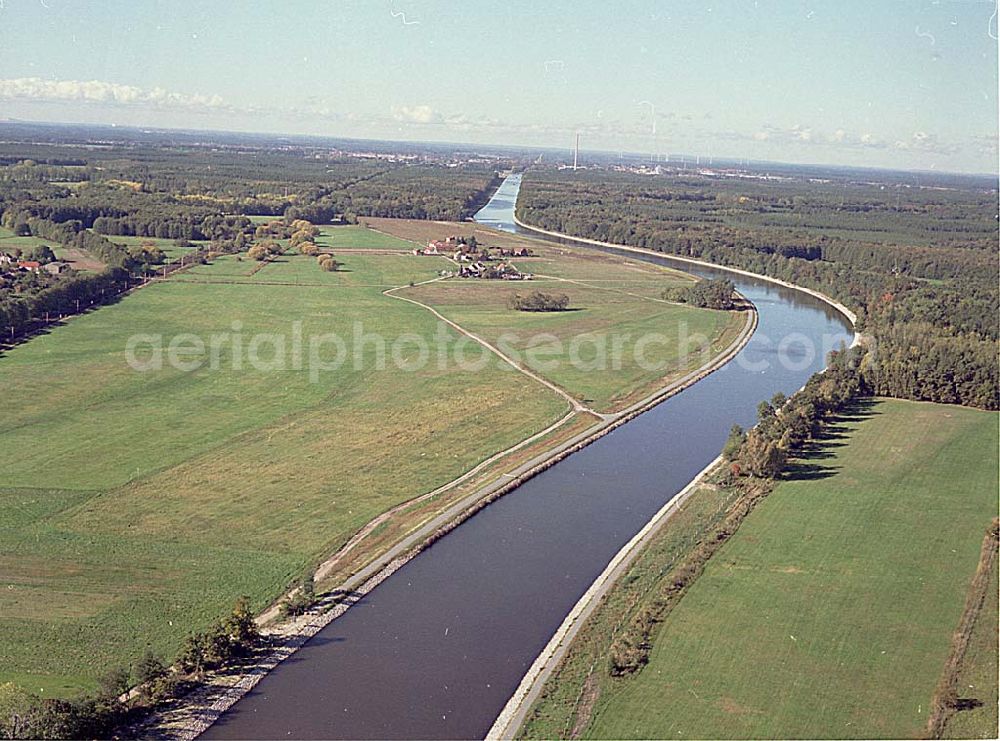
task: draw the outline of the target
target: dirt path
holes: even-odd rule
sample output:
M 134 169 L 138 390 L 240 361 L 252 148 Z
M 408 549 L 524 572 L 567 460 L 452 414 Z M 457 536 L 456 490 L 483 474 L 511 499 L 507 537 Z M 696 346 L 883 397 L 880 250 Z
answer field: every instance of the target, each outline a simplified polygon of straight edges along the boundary
M 395 286 L 383 291 L 383 295 L 419 306 L 463 335 L 478 343 L 530 378 L 544 385 L 557 393 L 572 405 L 570 411 L 550 426 L 491 456 L 457 478 L 433 490 L 401 503 L 374 518 L 350 538 L 347 543 L 318 567 L 314 573 L 314 581 L 319 582 L 329 577 L 337 566 L 381 525 L 415 504 L 431 499 L 468 480 L 495 462 L 549 434 L 564 425 L 580 412 L 592 414 L 603 423 L 608 423 L 616 419 L 621 413 L 599 413 L 582 404 L 564 390 L 519 364 L 490 343 L 446 317 L 429 305 L 412 298 L 396 295 L 398 290 L 441 281 L 445 278 L 438 277 L 416 283 L 412 287 L 408 284 Z M 664 300 L 625 292 L 618 289 L 590 285 L 580 281 L 556 277 L 552 279 L 573 283 L 585 287 L 621 293 L 654 302 L 671 304 Z M 261 626 L 280 617 L 280 602 L 270 607 L 258 616 L 257 621 Z
M 430 312 L 437 318 L 463 335 L 471 339 L 497 356 L 528 377 L 555 392 L 567 401 L 575 411 L 589 413 L 604 417 L 591 409 L 560 387 L 535 373 L 482 338 L 449 319 L 432 307 L 415 299 L 396 295 L 395 291 L 412 286 L 400 286 L 382 292 L 384 295 L 419 306 Z M 423 285 L 440 281 L 445 279 L 440 277 L 416 283 L 412 287 Z

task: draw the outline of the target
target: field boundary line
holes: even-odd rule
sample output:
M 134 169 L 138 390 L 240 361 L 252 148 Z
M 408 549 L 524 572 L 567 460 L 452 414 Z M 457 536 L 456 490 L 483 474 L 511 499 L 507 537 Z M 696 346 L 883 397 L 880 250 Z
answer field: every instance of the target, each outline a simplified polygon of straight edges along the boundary
M 314 572 L 313 579 L 318 582 L 326 578 L 345 556 L 365 539 L 377 527 L 405 509 L 433 498 L 463 483 L 506 456 L 532 443 L 553 432 L 575 417 L 577 411 L 571 410 L 562 417 L 544 429 L 531 435 L 512 446 L 495 453 L 454 479 L 430 491 L 403 502 L 375 517 L 350 538 L 335 554 L 321 563 Z M 280 608 L 280 601 L 269 608 L 257 618 L 257 623 L 263 625 L 278 616 Z
M 594 285 L 582 280 L 566 278 L 557 276 L 551 276 L 543 274 L 535 274 L 536 276 L 559 282 L 566 282 L 584 287 L 615 293 L 643 300 L 664 304 L 670 306 L 687 306 L 679 302 L 673 302 L 665 299 L 642 295 L 619 289 L 607 286 Z

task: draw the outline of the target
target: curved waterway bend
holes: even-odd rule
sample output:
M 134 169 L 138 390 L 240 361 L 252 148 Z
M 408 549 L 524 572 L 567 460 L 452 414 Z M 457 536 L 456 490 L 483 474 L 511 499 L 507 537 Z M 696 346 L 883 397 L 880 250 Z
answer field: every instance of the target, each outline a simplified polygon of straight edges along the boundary
M 732 363 L 548 469 L 483 510 L 418 555 L 283 662 L 201 736 L 212 739 L 429 738 L 482 738 L 535 658 L 568 613 L 617 551 L 707 464 L 717 456 L 732 424 L 752 425 L 757 403 L 779 391 L 791 394 L 822 366 L 826 350 L 853 338 L 847 320 L 826 304 L 803 293 L 744 276 L 732 276 L 737 286 L 759 309 L 759 328 L 749 343 Z M 476 220 L 514 232 L 513 213 L 521 176 L 510 176 Z M 628 259 L 649 259 L 701 274 L 714 272 L 662 258 L 627 254 Z

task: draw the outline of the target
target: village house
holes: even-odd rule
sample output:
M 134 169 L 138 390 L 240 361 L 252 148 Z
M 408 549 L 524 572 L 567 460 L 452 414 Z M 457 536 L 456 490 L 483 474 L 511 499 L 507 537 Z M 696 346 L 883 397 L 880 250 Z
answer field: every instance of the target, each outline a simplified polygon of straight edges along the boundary
M 18 268 L 25 271 L 35 272 L 39 272 L 41 268 L 41 263 L 37 261 L 24 260 L 20 260 L 18 263 Z
M 438 240 L 431 240 L 424 249 L 417 248 L 413 250 L 413 255 L 439 255 L 446 254 L 448 249 L 448 243 Z

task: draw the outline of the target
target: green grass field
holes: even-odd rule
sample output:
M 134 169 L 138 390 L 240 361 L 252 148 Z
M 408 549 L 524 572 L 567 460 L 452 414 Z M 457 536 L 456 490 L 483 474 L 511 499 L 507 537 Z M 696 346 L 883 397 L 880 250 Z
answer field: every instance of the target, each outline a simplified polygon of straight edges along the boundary
M 539 280 L 527 285 L 485 285 L 478 281 L 435 283 L 404 290 L 403 294 L 433 305 L 440 313 L 495 345 L 502 344 L 506 350 L 596 410 L 606 412 L 620 409 L 660 384 L 663 377 L 679 375 L 683 370 L 697 367 L 730 344 L 744 325 L 743 316 L 688 308 L 573 284 L 553 283 Z M 575 310 L 564 312 L 520 312 L 507 309 L 508 298 L 514 293 L 532 290 L 551 291 L 566 294 Z M 699 334 L 706 342 L 693 339 Z
M 48 245 L 51 249 L 58 254 L 60 247 L 56 242 L 39 237 L 29 236 L 21 237 L 15 236 L 14 232 L 0 227 L 0 251 L 13 254 L 16 249 L 19 249 L 26 254 L 35 247 L 41 245 Z
M 668 303 L 659 298 L 667 288 L 691 283 L 690 276 L 647 263 L 576 250 L 535 247 L 536 257 L 513 260 L 520 270 L 534 273 L 537 278 L 529 282 L 487 281 L 456 279 L 408 288 L 400 293 L 436 307 L 442 314 L 495 345 L 503 344 L 507 351 L 601 413 L 618 410 L 662 385 L 663 379 L 697 367 L 727 347 L 744 327 L 745 317 L 734 313 L 700 310 Z M 535 291 L 569 296 L 570 312 L 524 312 L 507 309 L 508 301 L 515 292 L 523 295 Z
M 363 226 L 323 226 L 316 240 L 318 246 L 335 250 L 365 249 L 370 250 L 404 250 L 409 251 L 415 248 L 418 244 Z
M 76 318 L 0 356 L 6 394 L 0 425 L 0 628 L 0 682 L 15 681 L 51 697 L 89 688 L 107 668 L 133 661 L 148 648 L 172 659 L 185 635 L 215 620 L 243 593 L 261 609 L 377 514 L 445 483 L 566 414 L 567 402 L 545 387 L 503 367 L 497 359 L 475 372 L 433 362 L 414 370 L 420 351 L 411 343 L 393 344 L 404 334 L 433 338 L 440 323 L 428 310 L 381 294 L 387 288 L 433 277 L 445 262 L 442 258 L 345 253 L 343 272 L 326 273 L 310 257 L 286 255 L 250 274 L 260 263 L 226 256 L 142 288 L 120 302 Z M 166 349 L 172 339 L 187 335 L 202 338 L 208 349 L 178 356 L 207 361 L 195 371 L 170 367 L 140 372 L 127 364 L 126 346 L 138 334 L 138 360 L 153 359 L 152 343 Z M 336 370 L 309 373 L 309 338 L 334 333 L 351 345 L 357 327 L 366 337 L 361 351 Z M 286 364 L 268 368 L 276 353 L 274 337 L 284 337 Z M 295 326 L 300 326 L 303 363 L 295 364 Z M 234 364 L 232 347 L 242 342 L 242 368 Z M 337 347 L 324 345 L 322 359 L 331 361 Z M 208 367 L 215 335 L 217 367 Z M 249 361 L 249 347 L 257 348 L 257 368 Z
M 405 331 L 431 336 L 437 321 L 423 309 L 381 296 L 378 289 L 309 290 L 269 285 L 199 285 L 172 280 L 145 288 L 120 303 L 77 319 L 0 357 L 6 386 L 12 393 L 0 422 L 0 580 L 8 587 L 0 591 L 0 680 L 37 673 L 39 686 L 86 687 L 108 666 L 139 655 L 147 645 L 170 657 L 185 634 L 217 617 L 240 593 L 248 593 L 261 608 L 309 565 L 333 550 L 379 511 L 438 486 L 559 417 L 567 405 L 552 392 L 491 366 L 480 372 L 373 370 L 376 348 L 368 349 L 364 370 L 348 364 L 311 382 L 307 371 L 220 370 L 135 372 L 125 363 L 125 346 L 130 334 L 226 333 L 238 319 L 248 340 L 257 332 L 289 333 L 292 321 L 302 320 L 304 336 L 335 331 L 350 339 L 354 321 L 392 340 Z M 351 261 L 360 273 L 371 258 L 358 256 Z
M 194 248 L 184 248 L 176 246 L 177 240 L 164 238 L 136 237 L 112 235 L 107 238 L 118 244 L 129 246 L 145 244 L 151 243 L 158 247 L 165 255 L 168 262 L 179 259 L 182 255 L 190 253 Z M 192 241 L 191 244 L 196 246 L 207 245 L 208 241 Z
M 783 481 L 750 515 L 658 629 L 649 664 L 635 677 L 611 680 L 607 672 L 607 648 L 621 614 L 641 606 L 641 596 L 626 605 L 616 594 L 657 566 L 644 555 L 593 618 L 534 709 L 523 735 L 534 738 L 566 736 L 577 720 L 578 700 L 593 709 L 580 731 L 590 738 L 848 738 L 920 737 L 978 559 L 981 540 L 997 506 L 997 415 L 964 408 L 882 399 L 868 412 L 842 419 L 809 464 L 815 467 L 800 479 Z M 669 557 L 660 561 L 661 575 L 670 571 Z M 678 537 L 669 524 L 660 538 Z

